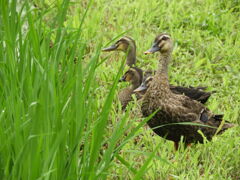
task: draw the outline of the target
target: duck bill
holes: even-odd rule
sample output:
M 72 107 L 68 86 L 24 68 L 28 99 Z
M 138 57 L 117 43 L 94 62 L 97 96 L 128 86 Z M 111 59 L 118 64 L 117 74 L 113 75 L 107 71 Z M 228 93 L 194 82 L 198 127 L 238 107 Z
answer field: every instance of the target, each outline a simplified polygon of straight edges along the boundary
M 117 49 L 117 46 L 115 44 L 111 46 L 103 49 L 101 50 L 105 52 L 112 51 L 113 51 Z
M 148 88 L 146 86 L 142 85 L 141 84 L 138 88 L 133 91 L 134 92 L 141 92 L 146 90 Z
M 154 44 L 150 49 L 144 52 L 145 56 L 147 54 L 152 54 L 160 50 L 160 46 L 159 48 L 158 46 Z
M 120 80 L 119 78 L 119 82 L 125 82 L 126 81 L 126 77 L 124 75 L 123 78 L 122 76 Z

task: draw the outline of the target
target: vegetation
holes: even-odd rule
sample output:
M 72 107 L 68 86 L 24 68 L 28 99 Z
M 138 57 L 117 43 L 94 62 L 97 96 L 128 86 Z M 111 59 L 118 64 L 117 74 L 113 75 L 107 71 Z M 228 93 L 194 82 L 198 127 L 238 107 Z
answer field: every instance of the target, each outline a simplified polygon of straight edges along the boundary
M 140 119 L 139 104 L 133 102 L 128 107 L 126 112 L 122 112 L 116 95 L 118 90 L 128 85 L 116 83 L 126 69 L 124 65 L 125 56 L 121 53 L 102 54 L 100 50 L 122 35 L 130 35 L 136 40 L 138 60 L 137 65 L 145 69 L 157 69 L 157 55 L 151 56 L 144 56 L 142 52 L 149 48 L 155 36 L 161 32 L 169 32 L 175 41 L 175 46 L 170 71 L 170 79 L 172 84 L 197 86 L 202 85 L 217 91 L 211 98 L 207 105 L 214 113 L 224 113 L 227 120 L 239 125 L 240 67 L 240 35 L 239 31 L 240 23 L 240 4 L 238 0 L 192 0 L 188 1 L 182 0 L 141 0 L 137 1 L 125 0 L 113 1 L 109 0 L 81 1 L 60 0 L 28 1 L 0 0 L 0 143 L 0 175 L 1 179 L 141 179 L 240 179 L 240 131 L 239 127 L 232 128 L 222 135 L 214 138 L 212 142 L 203 145 L 197 144 L 185 150 L 181 148 L 178 152 L 174 152 L 172 143 L 154 135 L 152 131 L 145 125 L 148 119 Z

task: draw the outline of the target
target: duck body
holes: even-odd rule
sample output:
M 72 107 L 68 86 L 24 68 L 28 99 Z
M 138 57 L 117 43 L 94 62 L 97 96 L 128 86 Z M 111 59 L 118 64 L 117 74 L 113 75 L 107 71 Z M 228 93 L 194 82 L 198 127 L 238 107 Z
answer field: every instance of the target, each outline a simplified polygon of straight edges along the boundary
M 132 95 L 135 94 L 137 99 L 137 100 L 141 98 L 141 96 L 137 94 L 136 95 L 133 91 L 135 90 L 131 87 L 127 87 L 123 89 L 118 93 L 118 97 L 121 103 L 122 107 L 122 109 L 126 109 L 127 106 L 129 102 L 131 102 L 133 99 Z
M 175 94 L 171 91 L 168 79 L 168 64 L 171 58 L 172 46 L 171 37 L 165 34 L 160 34 L 155 40 L 153 47 L 148 52 L 153 52 L 160 51 L 161 55 L 160 54 L 159 67 L 157 72 L 154 76 L 147 91 L 143 97 L 141 108 L 143 116 L 147 117 L 154 113 L 156 113 L 147 123 L 152 129 L 156 134 L 168 140 L 175 141 L 173 142 L 178 143 L 183 136 L 183 141 L 187 144 L 198 142 L 203 143 L 205 138 L 199 133 L 199 129 L 207 139 L 211 140 L 214 135 L 216 134 L 219 127 L 222 122 L 222 115 L 215 115 L 201 103 L 186 96 L 181 94 Z M 225 122 L 218 133 L 220 133 L 234 125 L 227 122 Z M 186 123 L 191 123 L 190 125 Z
M 179 86 L 175 86 L 170 84 L 170 87 L 169 87 L 172 93 L 177 94 L 181 94 L 187 96 L 192 99 L 201 102 L 202 104 L 206 103 L 209 98 L 213 92 L 206 92 L 207 87 L 194 87 L 190 86 L 190 87 Z M 153 78 L 153 76 L 148 76 L 150 77 L 145 77 L 143 83 L 141 85 L 142 87 L 138 90 L 139 89 L 135 89 L 135 92 L 138 92 L 142 94 L 143 95 L 145 94 Z
M 188 144 L 195 142 L 203 143 L 203 136 L 197 131 L 201 130 L 208 140 L 211 140 L 221 122 L 221 119 L 215 118 L 213 114 L 206 108 L 200 103 L 196 101 L 191 99 L 185 95 L 175 94 L 163 85 L 158 85 L 164 80 L 157 75 L 155 75 L 152 84 L 149 89 L 144 96 L 141 108 L 143 116 L 146 117 L 157 111 L 157 112 L 147 123 L 153 130 L 156 134 L 166 139 L 171 141 L 178 142 L 181 140 L 181 136 L 183 136 L 183 141 Z M 207 114 L 207 123 L 203 118 L 201 121 L 201 113 Z M 187 123 L 185 122 L 196 123 L 196 125 L 186 125 L 176 124 L 179 123 Z M 211 128 L 205 126 L 213 126 Z

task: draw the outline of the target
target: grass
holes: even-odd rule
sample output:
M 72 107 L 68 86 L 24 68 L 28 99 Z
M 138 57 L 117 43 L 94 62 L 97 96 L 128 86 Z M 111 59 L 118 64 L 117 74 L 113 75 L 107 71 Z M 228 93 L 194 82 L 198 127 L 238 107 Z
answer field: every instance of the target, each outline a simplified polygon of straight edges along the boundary
M 170 79 L 172 84 L 197 86 L 203 85 L 217 91 L 211 98 L 207 105 L 214 113 L 224 113 L 227 120 L 239 125 L 240 67 L 240 38 L 239 30 L 240 22 L 240 4 L 237 0 L 227 1 L 196 0 L 186 1 L 147 0 L 131 1 L 88 0 L 76 1 L 14 1 L 0 0 L 0 143 L 0 179 L 161 179 L 240 179 L 240 139 L 239 126 L 231 129 L 222 135 L 214 138 L 212 142 L 201 145 L 196 145 L 185 151 L 182 147 L 178 152 L 174 152 L 172 143 L 153 135 L 152 131 L 145 125 L 147 120 L 139 117 L 139 106 L 135 101 L 129 105 L 127 112 L 122 112 L 116 96 L 117 91 L 128 85 L 116 83 L 126 69 L 124 66 L 125 54 L 117 53 L 102 54 L 100 50 L 122 35 L 132 36 L 136 40 L 137 46 L 138 66 L 148 69 L 157 69 L 157 55 L 151 56 L 144 56 L 142 52 L 149 48 L 155 36 L 161 32 L 167 32 L 171 34 L 175 42 L 173 58 L 170 69 Z

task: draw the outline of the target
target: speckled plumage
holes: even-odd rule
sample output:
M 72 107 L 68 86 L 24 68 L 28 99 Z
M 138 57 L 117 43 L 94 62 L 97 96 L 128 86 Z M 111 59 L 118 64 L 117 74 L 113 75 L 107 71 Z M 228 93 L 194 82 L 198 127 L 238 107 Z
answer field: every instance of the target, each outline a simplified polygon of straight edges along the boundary
M 168 64 L 171 58 L 172 46 L 171 38 L 168 35 L 163 41 L 164 34 L 160 34 L 155 40 L 155 47 L 161 54 L 159 62 L 159 68 L 157 72 L 153 78 L 149 88 L 143 97 L 141 108 L 143 116 L 146 117 L 157 111 L 157 112 L 147 123 L 153 130 L 157 134 L 162 137 L 175 142 L 179 142 L 182 136 L 185 143 L 190 144 L 188 143 L 198 142 L 203 143 L 204 139 L 198 131 L 201 130 L 205 137 L 209 140 L 211 140 L 218 128 L 222 122 L 222 115 L 215 115 L 208 109 L 202 104 L 184 95 L 175 94 L 171 92 L 168 80 L 168 74 L 167 70 Z M 233 126 L 233 124 L 225 123 L 219 133 Z M 196 123 L 196 125 L 181 125 L 175 123 Z M 201 119 L 203 114 L 204 112 L 204 119 Z M 211 126 L 211 128 L 205 126 Z
M 194 100 L 196 100 L 204 104 L 204 102 L 205 104 L 213 92 L 208 92 L 204 91 L 208 88 L 204 87 L 195 87 L 189 86 L 191 87 L 175 86 L 170 84 L 170 90 L 175 94 L 183 94 Z M 139 90 L 141 94 L 145 94 L 145 93 L 150 85 L 151 82 L 153 78 L 153 76 L 147 76 L 149 77 L 145 77 L 143 83 L 141 85 L 143 88 L 140 90 Z M 138 91 L 137 89 L 136 91 Z

